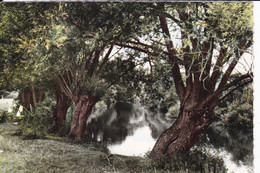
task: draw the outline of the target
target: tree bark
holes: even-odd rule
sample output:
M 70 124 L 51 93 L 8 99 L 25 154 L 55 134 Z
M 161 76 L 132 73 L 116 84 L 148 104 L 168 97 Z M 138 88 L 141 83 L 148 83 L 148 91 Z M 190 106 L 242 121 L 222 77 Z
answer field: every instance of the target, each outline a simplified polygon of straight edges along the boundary
M 34 107 L 36 107 L 38 102 L 37 101 L 36 94 L 34 86 L 32 86 L 31 89 L 33 99 L 33 103 Z
M 24 91 L 22 91 L 21 96 L 22 105 L 25 107 L 26 103 L 25 99 L 25 95 Z
M 30 89 L 24 89 L 26 90 L 22 91 L 21 96 L 22 106 L 28 110 L 30 107 L 30 103 L 31 93 Z
M 39 89 L 38 92 L 38 102 L 42 102 L 43 100 L 44 93 L 43 90 Z
M 199 110 L 194 110 L 196 109 L 191 110 L 186 106 L 181 107 L 179 115 L 177 119 L 172 126 L 167 129 L 161 134 L 156 143 L 149 156 L 151 158 L 155 159 L 160 159 L 164 155 L 170 156 L 177 152 L 186 151 L 190 149 L 199 139 L 201 135 L 207 128 L 211 123 L 212 118 L 214 115 L 214 110 L 215 106 L 213 102 L 212 104 L 207 107 L 207 108 Z
M 55 126 L 52 132 L 58 132 L 58 133 L 62 131 L 63 130 L 64 122 L 66 119 L 66 117 L 67 111 L 71 104 L 72 100 L 64 94 L 59 90 L 56 90 L 56 97 L 57 101 L 55 111 L 54 109 L 54 114 Z
M 97 98 L 94 96 L 90 95 L 87 97 L 83 96 L 79 96 L 76 101 L 76 105 L 75 112 L 74 111 L 72 122 L 70 134 L 71 137 L 75 137 L 78 142 L 82 142 L 82 138 L 86 128 L 86 123 L 88 118 L 91 113 L 93 108 L 95 105 L 97 101 Z

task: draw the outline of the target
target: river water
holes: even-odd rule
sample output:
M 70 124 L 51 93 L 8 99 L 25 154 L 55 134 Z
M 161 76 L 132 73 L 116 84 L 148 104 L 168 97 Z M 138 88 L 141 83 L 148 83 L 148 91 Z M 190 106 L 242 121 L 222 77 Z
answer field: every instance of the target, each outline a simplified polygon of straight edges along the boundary
M 117 104 L 108 108 L 100 108 L 94 112 L 89 119 L 87 127 L 88 137 L 95 141 L 100 141 L 106 143 L 111 153 L 132 156 L 144 156 L 147 152 L 151 150 L 160 134 L 174 122 L 174 119 L 167 118 L 160 113 L 150 112 L 138 104 L 129 105 L 123 104 Z M 210 127 L 205 134 L 196 145 L 199 147 L 206 149 L 213 154 L 217 154 L 223 158 L 229 173 L 249 173 L 253 172 L 253 134 L 252 130 L 237 130 L 225 128 L 219 124 L 215 124 Z

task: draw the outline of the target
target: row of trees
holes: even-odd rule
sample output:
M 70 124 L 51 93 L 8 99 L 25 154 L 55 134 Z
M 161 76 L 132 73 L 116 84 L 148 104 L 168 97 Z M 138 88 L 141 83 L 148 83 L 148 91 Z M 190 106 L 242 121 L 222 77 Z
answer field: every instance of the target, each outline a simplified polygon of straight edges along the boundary
M 75 137 L 77 141 L 81 141 L 86 128 L 86 122 L 97 102 L 104 99 L 108 104 L 116 100 L 130 100 L 136 97 L 142 98 L 148 95 L 159 96 L 154 91 L 161 93 L 166 92 L 170 89 L 175 89 L 180 105 L 178 117 L 174 124 L 160 135 L 150 155 L 153 158 L 159 158 L 165 154 L 172 154 L 179 151 L 187 150 L 197 142 L 200 136 L 213 121 L 215 107 L 232 92 L 238 88 L 252 82 L 252 72 L 232 75 L 235 68 L 241 58 L 252 45 L 252 3 L 179 3 L 173 2 L 171 3 L 33 3 L 19 3 L 1 4 L 0 9 L 1 16 L 0 29 L 0 71 L 1 75 L 0 82 L 1 89 L 19 90 L 23 106 L 27 109 L 31 98 L 35 107 L 41 101 L 46 90 L 50 90 L 56 97 L 56 107 L 54 113 L 55 127 L 52 131 L 61 132 L 67 112 L 73 101 L 76 105 L 71 124 L 70 136 Z M 164 97 L 162 93 L 157 99 Z

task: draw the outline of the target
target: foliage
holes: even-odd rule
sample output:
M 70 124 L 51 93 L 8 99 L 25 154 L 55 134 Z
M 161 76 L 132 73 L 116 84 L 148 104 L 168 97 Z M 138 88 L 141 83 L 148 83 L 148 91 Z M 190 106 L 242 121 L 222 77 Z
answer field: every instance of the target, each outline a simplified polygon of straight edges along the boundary
M 2 123 L 7 122 L 13 119 L 13 114 L 8 112 L 9 111 L 0 111 L 0 123 Z
M 215 33 L 217 38 L 223 39 L 227 42 L 226 43 L 231 45 L 232 42 L 230 42 L 234 37 L 237 40 L 250 39 L 248 40 L 252 41 L 252 32 L 251 32 L 253 28 L 253 18 L 252 11 L 253 3 L 247 2 L 241 3 L 235 2 L 231 3 L 225 2 L 215 2 L 209 4 L 209 10 L 207 11 L 208 15 L 207 19 L 208 25 L 207 23 L 207 28 L 211 28 L 209 30 L 214 32 Z
M 55 15 L 51 16 L 49 11 L 55 9 L 55 4 L 50 5 L 49 3 L 37 3 L 33 5 L 26 3 L 2 3 L 0 7 L 1 9 L 0 36 L 1 42 L 0 47 L 1 57 L 0 55 L 1 66 L 4 65 L 0 73 L 3 73 L 5 75 L 1 75 L 1 79 L 0 86 L 10 90 L 14 90 L 18 88 L 27 87 L 31 85 L 35 80 L 39 74 L 34 70 L 36 65 L 35 60 L 37 56 L 31 54 L 36 44 L 39 37 L 46 34 L 46 31 L 49 26 L 48 25 Z
M 20 125 L 19 132 L 26 138 L 42 138 L 46 136 L 49 130 L 53 127 L 54 123 L 53 116 L 53 112 L 54 110 L 52 101 L 47 98 L 43 102 L 38 104 L 35 108 L 30 107 L 30 110 L 23 109 L 25 110 L 22 113 L 21 117 L 17 118 Z
M 134 57 L 131 53 L 125 54 L 120 54 L 115 57 L 113 61 L 109 62 L 107 62 L 104 68 L 104 73 L 102 73 L 102 78 L 109 84 L 107 88 L 106 92 L 103 98 L 102 98 L 104 102 L 108 105 L 119 102 L 128 103 L 133 103 L 134 101 L 141 92 L 140 81 L 140 79 L 142 79 L 144 75 L 144 71 L 143 70 L 138 68 L 134 59 Z M 121 58 L 129 58 L 127 59 L 121 60 L 123 59 Z
M 241 87 L 237 90 L 235 91 L 231 94 L 224 100 L 219 105 L 216 110 L 217 117 L 223 122 L 226 126 L 238 128 L 253 128 L 253 89 L 252 85 L 248 85 L 250 86 Z
M 158 160 L 154 160 L 151 162 L 151 166 L 154 167 L 160 168 L 165 170 L 177 172 L 178 171 L 182 171 L 186 172 L 186 171 L 190 172 L 191 171 L 195 173 L 197 172 L 214 173 L 225 173 L 227 170 L 224 164 L 224 163 L 223 159 L 218 156 L 214 156 L 207 151 L 202 149 L 197 148 L 193 148 L 188 152 L 176 153 L 172 156 L 168 156 L 166 155 L 162 157 Z

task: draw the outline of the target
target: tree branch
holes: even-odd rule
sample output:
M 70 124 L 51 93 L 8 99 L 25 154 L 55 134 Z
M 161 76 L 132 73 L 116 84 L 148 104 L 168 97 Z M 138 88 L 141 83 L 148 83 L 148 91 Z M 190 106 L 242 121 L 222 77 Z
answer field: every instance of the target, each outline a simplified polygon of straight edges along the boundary
M 226 95 L 221 98 L 220 99 L 219 101 L 221 102 L 222 101 L 230 95 L 236 90 L 239 88 L 240 88 L 252 82 L 253 81 L 252 77 L 251 79 L 245 81 L 244 83 L 240 84 L 227 93 Z
M 170 19 L 176 23 L 177 24 L 179 24 L 180 21 L 169 14 L 165 12 L 164 11 L 163 16 L 164 16 Z
M 91 66 L 90 67 L 87 75 L 88 77 L 92 77 L 93 74 L 95 70 L 99 60 L 100 56 L 100 51 L 98 50 L 96 50 L 94 54 L 94 55 Z
M 101 71 L 105 64 L 107 62 L 112 51 L 114 46 L 114 44 L 111 44 L 111 45 L 103 60 L 102 64 L 99 66 L 98 73 L 101 72 Z
M 177 93 L 182 103 L 182 100 L 183 102 L 185 88 L 182 77 L 180 71 L 179 65 L 178 65 L 176 57 L 177 51 L 174 49 L 170 34 L 168 27 L 168 25 L 165 17 L 161 16 L 159 16 L 160 23 L 164 36 L 167 49 L 169 53 L 169 62 L 172 66 L 172 68 L 173 76 Z M 163 10 L 164 10 L 164 4 L 159 3 L 160 8 Z
M 67 84 L 67 83 L 64 77 L 60 74 L 56 79 L 58 80 L 56 80 L 58 84 L 61 91 L 72 100 L 73 100 L 74 95 L 73 94 L 73 93 Z
M 211 78 L 210 76 L 209 85 L 209 91 L 214 92 L 215 87 L 218 79 L 221 73 L 221 71 L 220 67 L 222 67 L 224 63 L 223 62 L 225 55 L 227 52 L 227 48 L 223 49 L 225 48 L 221 48 L 220 52 L 215 65 L 213 71 Z M 231 55 L 228 58 L 228 60 L 231 56 Z
M 236 55 L 232 62 L 230 64 L 228 68 L 222 78 L 217 90 L 222 90 L 222 89 L 226 84 L 232 72 L 237 64 L 239 60 L 242 56 L 243 54 L 250 45 L 250 43 L 246 40 L 242 40 L 239 44 L 238 48 L 236 52 Z
M 205 42 L 204 45 L 204 51 L 202 52 L 203 56 L 203 57 L 207 59 L 207 63 L 206 61 L 205 66 L 203 73 L 202 71 L 202 80 L 203 80 L 208 76 L 210 75 L 210 72 L 212 60 L 214 47 L 213 44 L 214 46 L 214 39 L 213 39 L 209 42 Z
M 234 86 L 238 83 L 244 80 L 248 80 L 253 81 L 253 77 L 252 79 L 253 74 L 252 73 L 248 73 L 248 74 L 243 75 L 237 78 L 228 84 L 224 86 L 226 87 L 224 87 L 216 92 L 217 93 L 223 92 L 224 91 Z
M 114 44 L 121 47 L 124 47 L 136 50 L 144 53 L 148 54 L 152 53 L 148 50 L 144 49 L 137 46 L 130 45 L 125 43 L 119 42 L 115 42 Z

